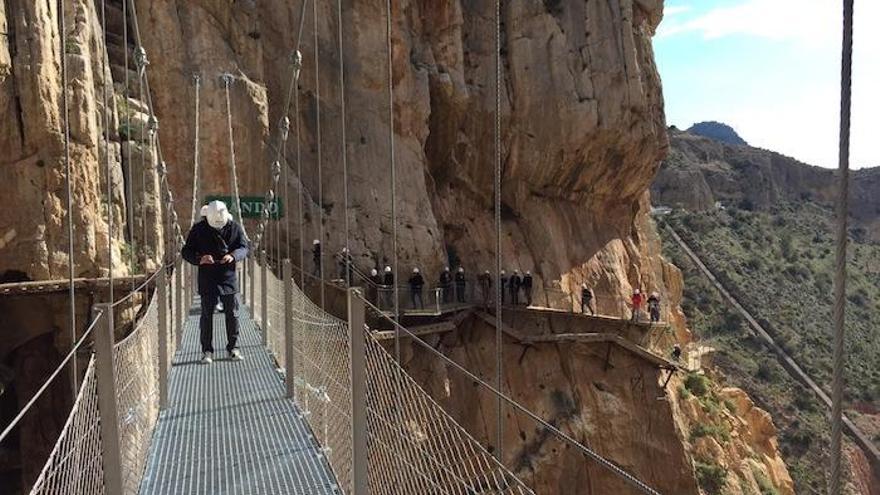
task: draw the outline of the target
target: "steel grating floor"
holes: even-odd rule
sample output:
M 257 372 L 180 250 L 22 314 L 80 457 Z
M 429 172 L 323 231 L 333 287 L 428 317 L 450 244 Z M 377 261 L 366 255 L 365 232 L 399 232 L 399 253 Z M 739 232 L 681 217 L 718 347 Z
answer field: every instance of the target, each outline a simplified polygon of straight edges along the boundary
M 233 494 L 237 495 L 280 494 L 338 494 L 335 478 L 305 420 L 296 406 L 285 398 L 285 388 L 273 360 L 261 342 L 260 335 L 246 309 L 242 308 L 240 346 L 245 358 L 241 363 L 227 360 L 225 349 L 225 327 L 222 314 L 216 313 L 214 327 L 215 362 L 210 365 L 201 365 L 197 306 L 187 320 L 180 348 L 175 355 L 170 376 L 169 408 L 162 412 L 154 434 L 148 461 L 140 491 L 141 495 Z

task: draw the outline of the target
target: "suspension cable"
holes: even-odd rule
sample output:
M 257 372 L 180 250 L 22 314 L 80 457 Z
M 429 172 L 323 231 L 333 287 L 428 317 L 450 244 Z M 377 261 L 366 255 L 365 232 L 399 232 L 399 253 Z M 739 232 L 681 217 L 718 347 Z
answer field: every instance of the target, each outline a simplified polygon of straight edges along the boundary
M 842 487 L 841 455 L 843 392 L 845 315 L 846 303 L 847 262 L 849 191 L 849 162 L 850 140 L 853 31 L 853 18 L 854 0 L 843 0 L 843 30 L 840 92 L 839 165 L 839 193 L 836 208 L 837 223 L 836 242 L 836 265 L 834 287 L 835 303 L 833 313 L 834 339 L 832 393 L 831 473 L 830 495 L 840 495 Z
M 319 261 L 319 271 L 321 278 L 325 277 L 323 260 L 326 253 L 326 248 L 323 244 L 324 240 L 323 218 L 324 214 L 323 201 L 322 156 L 321 107 L 320 97 L 319 56 L 319 45 L 318 24 L 317 1 L 313 1 L 313 19 L 314 53 L 315 93 L 316 115 L 316 144 L 317 152 L 316 156 L 318 183 L 318 220 L 319 239 L 321 243 L 321 255 Z M 320 296 L 321 308 L 325 309 L 325 289 L 323 284 L 321 284 L 320 291 Z
M 198 217 L 200 189 L 199 163 L 200 139 L 200 97 L 201 79 L 199 74 L 193 74 L 195 101 L 195 107 L 194 144 L 194 148 L 192 196 L 192 209 L 190 225 L 194 225 Z
M 398 238 L 397 225 L 396 198 L 396 173 L 394 135 L 395 130 L 394 121 L 393 60 L 392 33 L 392 13 L 391 0 L 386 0 L 386 53 L 387 59 L 388 81 L 389 141 L 389 157 L 391 189 L 392 252 L 393 273 L 395 280 L 393 289 L 394 305 L 394 318 L 396 322 L 400 317 L 398 279 L 400 275 L 398 268 L 397 243 Z M 395 358 L 399 363 L 401 358 L 399 332 L 395 332 Z
M 108 91 L 113 82 L 107 79 L 110 77 L 110 69 L 108 65 L 109 55 L 106 42 L 104 43 L 103 70 L 103 86 L 102 97 L 105 138 L 105 163 L 107 203 L 107 226 L 108 240 L 107 244 L 108 266 L 108 298 L 110 303 L 114 303 L 113 262 L 113 179 L 110 152 L 110 119 Z M 101 1 L 101 18 L 102 32 L 106 33 L 106 0 Z
M 76 339 L 76 297 L 74 284 L 75 270 L 73 204 L 73 180 L 70 163 L 70 138 L 69 115 L 68 79 L 66 55 L 66 43 L 67 39 L 66 20 L 63 0 L 58 0 L 60 40 L 60 55 L 62 86 L 61 94 L 64 143 L 64 173 L 66 196 L 66 219 L 68 238 L 67 248 L 68 252 L 68 272 L 69 288 L 68 292 L 70 336 L 72 345 Z M 71 389 L 75 395 L 78 388 L 77 360 L 75 352 L 71 359 L 70 374 Z
M 391 322 L 398 331 L 404 334 L 414 342 L 445 363 L 459 371 L 468 378 L 494 395 L 505 403 L 527 416 L 536 423 L 550 432 L 559 439 L 612 473 L 641 492 L 651 495 L 660 495 L 658 492 L 625 470 L 545 420 L 515 400 L 447 356 L 417 335 L 387 315 L 358 291 L 357 297 L 383 319 Z M 500 323 L 495 322 L 499 328 Z
M 238 215 L 238 220 L 245 234 L 245 238 L 248 238 L 245 228 L 240 208 L 240 199 L 237 176 L 235 153 L 234 136 L 232 115 L 230 93 L 230 85 L 233 81 L 233 76 L 229 73 L 224 73 L 221 77 L 224 87 L 225 100 L 227 117 L 227 124 L 229 151 L 230 155 L 231 183 L 234 197 L 232 202 L 234 210 Z
M 129 274 L 136 272 L 133 261 L 136 255 L 136 247 L 134 231 L 134 215 L 131 152 L 130 142 L 124 152 L 125 156 L 121 157 L 127 166 L 123 167 L 125 174 L 126 229 L 128 241 L 131 246 L 129 263 Z M 131 136 L 131 110 L 130 99 L 128 26 L 128 10 L 126 2 L 123 2 L 122 9 L 123 20 L 124 94 L 125 127 L 128 140 Z M 134 314 L 135 301 L 132 296 L 130 309 Z M 130 292 L 134 292 L 135 283 L 132 277 L 130 288 Z
M 503 391 L 503 352 L 502 319 L 502 289 L 500 281 L 501 263 L 501 194 L 502 190 L 501 177 L 501 78 L 502 74 L 501 61 L 501 19 L 500 0 L 495 0 L 494 32 L 495 38 L 494 56 L 495 68 L 494 120 L 493 124 L 494 140 L 494 209 L 496 233 L 495 248 L 495 272 L 496 288 L 495 301 L 497 325 L 495 338 L 496 370 L 496 386 L 499 391 Z M 496 441 L 497 445 L 496 454 L 499 461 L 503 461 L 503 427 L 502 400 L 499 395 L 497 403 L 497 436 Z
M 353 261 L 352 257 L 349 237 L 350 233 L 349 216 L 349 192 L 346 131 L 346 109 L 345 86 L 345 73 L 343 33 L 342 0 L 337 0 L 337 26 L 339 57 L 340 110 L 341 130 L 341 155 L 343 174 L 343 184 L 344 206 L 343 210 L 344 220 L 344 233 L 345 259 L 344 259 L 346 287 L 350 287 L 352 283 L 350 275 L 351 271 L 349 266 Z

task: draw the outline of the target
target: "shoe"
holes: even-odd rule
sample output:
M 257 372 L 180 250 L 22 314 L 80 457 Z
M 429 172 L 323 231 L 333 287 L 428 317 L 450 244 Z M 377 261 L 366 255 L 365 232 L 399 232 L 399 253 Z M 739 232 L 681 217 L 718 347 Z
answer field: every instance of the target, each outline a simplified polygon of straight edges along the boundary
M 211 352 L 203 352 L 203 356 L 201 362 L 203 364 L 209 364 L 213 363 L 213 356 Z
M 236 348 L 231 351 L 230 350 L 230 354 L 231 360 L 236 361 L 241 361 L 245 360 L 240 350 Z

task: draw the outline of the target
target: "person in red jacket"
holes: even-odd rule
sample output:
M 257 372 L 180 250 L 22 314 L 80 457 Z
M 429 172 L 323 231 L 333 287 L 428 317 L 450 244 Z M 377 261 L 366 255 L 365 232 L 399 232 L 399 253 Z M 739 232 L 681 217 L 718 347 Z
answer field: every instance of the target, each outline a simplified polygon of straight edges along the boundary
M 639 321 L 641 318 L 641 314 L 643 301 L 643 297 L 639 289 L 635 289 L 633 293 L 631 301 L 632 307 L 632 315 L 631 320 L 635 322 Z

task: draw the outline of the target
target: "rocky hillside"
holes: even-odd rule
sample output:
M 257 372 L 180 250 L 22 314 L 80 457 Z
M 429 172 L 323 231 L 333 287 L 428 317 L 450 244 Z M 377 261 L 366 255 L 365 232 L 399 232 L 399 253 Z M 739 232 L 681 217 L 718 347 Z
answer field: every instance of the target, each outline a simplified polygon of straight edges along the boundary
M 663 205 L 695 211 L 704 211 L 714 208 L 716 202 L 752 210 L 765 210 L 785 202 L 809 200 L 824 205 L 832 205 L 836 192 L 833 170 L 808 165 L 778 153 L 741 144 L 736 145 L 689 131 L 684 133 L 673 128 L 669 131 L 671 147 L 651 188 L 652 200 L 655 205 Z M 857 229 L 863 229 L 856 234 L 876 240 L 880 238 L 880 168 L 869 168 L 852 172 L 851 213 Z
M 491 2 L 394 1 L 392 59 L 398 225 L 391 226 L 386 54 L 383 1 L 358 0 L 345 5 L 341 48 L 338 44 L 335 3 L 309 3 L 302 32 L 304 65 L 284 167 L 288 181 L 279 191 L 288 206 L 279 230 L 291 232 L 293 252 L 308 248 L 323 226 L 325 250 L 334 252 L 343 246 L 345 218 L 341 151 L 346 149 L 349 167 L 351 243 L 356 262 L 367 268 L 392 258 L 390 232 L 397 227 L 402 271 L 418 265 L 431 274 L 454 257 L 471 273 L 489 267 L 494 256 L 492 164 L 493 83 Z M 673 342 L 690 339 L 678 306 L 682 288 L 680 273 L 661 257 L 659 239 L 648 217 L 648 188 L 668 147 L 660 83 L 650 41 L 662 16 L 661 0 L 624 0 L 620 2 L 504 2 L 501 154 L 504 166 L 502 248 L 505 268 L 533 271 L 537 286 L 572 292 L 586 280 L 600 296 L 623 301 L 635 286 L 661 292 L 674 332 L 655 350 L 665 353 Z M 202 79 L 200 128 L 201 194 L 231 193 L 225 98 L 220 74 L 233 74 L 230 96 L 239 182 L 242 196 L 262 196 L 268 187 L 277 123 L 286 112 L 287 62 L 300 34 L 300 3 L 284 1 L 134 0 L 143 44 L 148 55 L 152 98 L 160 121 L 159 132 L 179 217 L 189 219 L 195 135 L 195 93 L 192 74 Z M 0 41 L 0 105 L 14 110 L 19 125 L 5 128 L 0 147 L 9 164 L 3 168 L 10 198 L 37 216 L 8 213 L 0 219 L 2 271 L 20 278 L 55 278 L 65 270 L 60 154 L 58 34 L 54 7 L 28 0 L 7 0 L 0 8 L 0 20 L 11 34 Z M 141 163 L 124 152 L 133 148 L 146 160 L 134 171 L 155 175 L 155 157 L 141 146 L 142 135 L 119 131 L 121 123 L 141 119 L 140 103 L 120 100 L 122 80 L 128 69 L 117 62 L 127 43 L 115 33 L 101 33 L 92 0 L 65 1 L 74 46 L 64 52 L 72 68 L 69 93 L 74 95 L 77 169 L 77 245 L 83 275 L 100 274 L 108 230 L 101 216 L 102 156 L 108 157 L 115 187 L 104 203 L 112 206 L 117 227 L 137 220 L 140 197 L 123 187 L 126 168 Z M 737 441 L 710 451 L 690 442 L 691 428 L 703 418 L 700 405 L 680 407 L 628 392 L 631 383 L 647 380 L 652 393 L 663 376 L 635 368 L 595 401 L 576 401 L 571 430 L 581 435 L 605 427 L 593 417 L 618 394 L 649 414 L 617 417 L 617 428 L 632 430 L 639 418 L 650 417 L 651 437 L 621 443 L 610 437 L 600 443 L 623 462 L 632 459 L 640 474 L 680 493 L 712 492 L 712 486 L 729 486 L 727 493 L 747 493 L 764 478 L 782 493 L 791 493 L 789 474 L 777 465 L 773 429 L 751 436 L 745 399 L 715 418 L 736 423 Z M 533 466 L 540 493 L 566 493 L 574 485 L 584 494 L 605 493 L 600 476 L 576 469 L 553 470 L 566 456 L 555 450 Z M 112 93 L 111 145 L 104 156 L 99 151 L 103 89 Z M 569 375 L 557 360 L 541 359 L 543 370 L 568 390 L 582 390 L 579 376 Z M 531 377 L 513 378 L 507 386 L 526 403 L 545 400 L 545 392 L 531 388 Z M 120 265 L 131 240 L 116 231 L 111 237 Z M 122 22 L 118 0 L 107 6 L 109 25 Z M 659 455 L 645 459 L 639 449 L 646 440 Z M 33 335 L 53 334 L 57 326 L 34 328 Z M 340 121 L 342 95 L 346 97 L 347 121 Z M 339 59 L 345 65 L 345 86 L 340 86 Z M 587 374 L 593 364 L 586 360 L 576 368 Z M 103 60 L 105 39 L 111 60 Z

